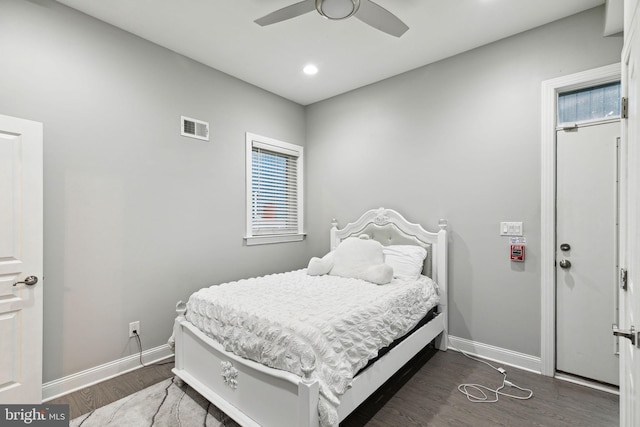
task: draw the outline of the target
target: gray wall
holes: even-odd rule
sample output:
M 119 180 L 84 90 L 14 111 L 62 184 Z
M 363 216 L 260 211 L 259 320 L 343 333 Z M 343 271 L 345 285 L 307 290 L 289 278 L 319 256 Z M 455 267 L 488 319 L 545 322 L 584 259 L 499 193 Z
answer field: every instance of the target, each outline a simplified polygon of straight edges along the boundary
M 540 170 L 541 81 L 620 61 L 622 38 L 602 38 L 604 8 L 597 8 L 311 106 L 307 108 L 308 239 L 312 255 L 325 253 L 329 238 L 323 233 L 334 216 L 343 225 L 364 210 L 381 206 L 398 209 L 410 220 L 436 228 L 438 218 L 447 218 L 450 224 L 450 332 L 455 336 L 535 356 L 540 356 Z M 523 221 L 527 243 L 526 263 L 516 265 L 508 260 L 508 238 L 499 236 L 499 221 Z
M 136 344 L 127 337 L 127 323 L 140 319 L 145 350 L 164 344 L 170 333 L 176 302 L 203 285 L 305 266 L 309 257 L 327 252 L 328 226 L 334 216 L 343 224 L 370 208 L 382 206 L 398 209 L 411 220 L 435 228 L 438 218 L 447 218 L 451 223 L 450 280 L 451 333 L 461 337 L 533 355 L 540 353 L 540 268 L 539 264 L 540 176 L 540 84 L 543 80 L 619 61 L 621 38 L 601 38 L 603 10 L 599 8 L 305 108 L 261 90 L 48 0 L 0 0 L 0 113 L 44 122 L 45 134 L 45 302 L 44 381 L 51 381 L 137 352 Z M 244 247 L 244 132 L 248 131 L 306 146 L 306 242 L 256 247 Z M 507 259 L 507 241 L 498 235 L 499 220 L 524 221 L 528 243 L 526 264 L 513 266 Z M 178 136 L 180 114 L 211 122 L 212 142 L 207 143 Z
M 243 247 L 245 200 L 244 132 L 248 131 L 303 145 L 305 134 L 304 108 L 51 1 L 0 0 L 0 113 L 44 122 L 45 289 L 44 316 L 44 382 L 57 379 L 137 352 L 135 340 L 128 339 L 128 323 L 139 319 L 145 350 L 165 344 L 170 335 L 176 302 L 202 286 L 264 273 L 299 268 L 307 264 L 306 242 L 256 247 Z M 211 123 L 211 143 L 179 137 L 180 114 L 204 120 Z

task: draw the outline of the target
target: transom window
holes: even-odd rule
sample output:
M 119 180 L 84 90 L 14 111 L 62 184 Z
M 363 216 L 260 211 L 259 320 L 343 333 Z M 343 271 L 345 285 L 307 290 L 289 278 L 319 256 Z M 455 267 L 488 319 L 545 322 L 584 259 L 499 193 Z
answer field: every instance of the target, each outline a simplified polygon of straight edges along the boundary
M 614 82 L 593 87 L 571 91 L 559 94 L 558 99 L 558 124 L 560 125 L 619 118 L 621 105 L 621 87 L 620 82 Z
M 245 239 L 248 245 L 294 241 L 298 241 L 304 239 L 303 226 L 303 181 L 303 147 L 254 134 L 246 133 L 247 166 L 247 230 Z

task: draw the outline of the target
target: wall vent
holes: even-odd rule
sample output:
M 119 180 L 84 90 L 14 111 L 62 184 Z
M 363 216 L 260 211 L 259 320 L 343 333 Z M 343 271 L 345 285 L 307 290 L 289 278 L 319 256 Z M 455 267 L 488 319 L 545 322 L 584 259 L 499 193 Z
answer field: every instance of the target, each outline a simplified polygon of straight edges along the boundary
M 189 118 L 190 117 L 181 116 L 181 135 L 202 140 L 209 141 L 209 123 L 200 120 Z

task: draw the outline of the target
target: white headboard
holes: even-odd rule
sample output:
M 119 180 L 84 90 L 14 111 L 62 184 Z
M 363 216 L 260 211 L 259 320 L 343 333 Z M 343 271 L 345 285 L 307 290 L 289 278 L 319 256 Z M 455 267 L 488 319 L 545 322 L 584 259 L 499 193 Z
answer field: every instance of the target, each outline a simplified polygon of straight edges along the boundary
M 401 244 L 410 244 L 422 246 L 428 249 L 428 254 L 423 272 L 438 283 L 441 304 L 446 306 L 447 298 L 447 220 L 439 219 L 439 230 L 434 232 L 427 231 L 421 225 L 408 222 L 401 214 L 394 210 L 381 207 L 367 211 L 357 220 L 346 225 L 339 230 L 337 221 L 333 219 L 330 234 L 330 249 L 334 250 L 340 242 L 348 237 L 366 234 L 372 239 L 378 241 L 384 245 Z

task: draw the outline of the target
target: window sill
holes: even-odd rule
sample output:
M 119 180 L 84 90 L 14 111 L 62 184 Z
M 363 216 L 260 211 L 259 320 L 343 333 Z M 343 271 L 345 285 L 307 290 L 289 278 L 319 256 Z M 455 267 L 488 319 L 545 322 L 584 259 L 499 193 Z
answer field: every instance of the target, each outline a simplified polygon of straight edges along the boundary
M 294 234 L 278 235 L 258 236 L 244 237 L 247 246 L 278 243 L 295 242 L 305 240 L 306 234 L 302 234 Z

